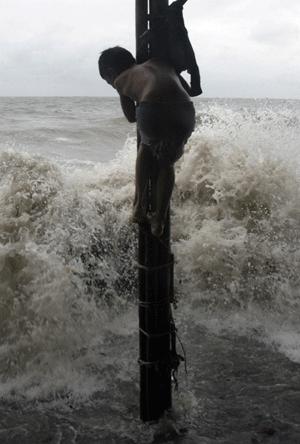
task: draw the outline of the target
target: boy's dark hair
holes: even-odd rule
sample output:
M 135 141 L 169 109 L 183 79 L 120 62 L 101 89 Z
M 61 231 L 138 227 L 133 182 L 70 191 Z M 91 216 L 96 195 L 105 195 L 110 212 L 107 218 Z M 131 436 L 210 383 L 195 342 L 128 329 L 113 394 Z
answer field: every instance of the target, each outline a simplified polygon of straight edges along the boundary
M 129 68 L 137 62 L 130 52 L 124 48 L 117 46 L 116 47 L 110 48 L 103 51 L 100 56 L 98 62 L 100 77 L 104 78 L 107 73 L 107 69 L 112 68 L 114 69 L 117 75 L 123 71 Z

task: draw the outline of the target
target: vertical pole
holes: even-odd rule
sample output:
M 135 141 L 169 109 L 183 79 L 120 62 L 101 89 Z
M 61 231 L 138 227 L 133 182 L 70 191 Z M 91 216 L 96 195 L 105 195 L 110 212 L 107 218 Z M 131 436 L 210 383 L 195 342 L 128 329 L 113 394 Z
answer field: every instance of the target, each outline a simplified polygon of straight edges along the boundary
M 143 46 L 139 45 L 139 38 L 148 28 L 148 6 L 149 0 L 136 0 L 136 6 L 135 10 L 136 16 L 136 57 L 137 63 L 142 63 L 146 61 L 149 57 L 148 46 Z
M 170 301 L 173 283 L 171 281 L 173 275 L 172 270 L 172 257 L 170 247 L 170 217 L 168 212 L 167 222 L 162 236 L 159 240 L 152 235 L 149 225 L 145 224 L 139 226 L 138 256 L 139 266 L 139 323 L 140 333 L 139 337 L 140 353 L 140 416 L 143 421 L 158 420 L 164 412 L 172 406 L 170 357 L 171 345 L 170 325 L 171 317 Z M 149 13 L 151 17 L 159 15 L 168 4 L 168 0 L 136 0 L 136 30 L 137 62 L 141 63 L 145 61 L 151 56 L 157 55 L 158 47 L 146 45 L 142 50 L 139 46 L 139 37 L 150 27 L 152 22 L 149 18 Z M 151 189 L 151 181 L 150 181 L 147 194 L 147 205 L 149 210 L 155 210 L 155 201 L 153 197 L 154 193 Z

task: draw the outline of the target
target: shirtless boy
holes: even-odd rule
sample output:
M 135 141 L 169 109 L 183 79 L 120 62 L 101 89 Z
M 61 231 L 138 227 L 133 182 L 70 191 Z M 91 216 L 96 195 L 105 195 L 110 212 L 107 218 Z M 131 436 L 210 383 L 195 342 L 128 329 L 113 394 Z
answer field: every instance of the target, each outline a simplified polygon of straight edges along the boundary
M 176 73 L 172 66 L 162 60 L 153 58 L 141 64 L 137 64 L 131 53 L 122 47 L 115 47 L 103 51 L 99 59 L 99 69 L 101 77 L 117 90 L 120 96 L 121 106 L 125 116 L 129 122 L 137 122 L 137 124 L 141 139 L 136 162 L 136 192 L 132 220 L 138 223 L 144 223 L 148 221 L 143 198 L 150 177 L 154 178 L 154 183 L 156 199 L 155 212 L 149 219 L 151 226 L 151 231 L 154 236 L 159 237 L 163 234 L 166 216 L 174 184 L 174 163 L 182 156 L 184 146 L 194 129 L 195 121 L 195 110 L 189 96 L 194 94 L 183 78 Z

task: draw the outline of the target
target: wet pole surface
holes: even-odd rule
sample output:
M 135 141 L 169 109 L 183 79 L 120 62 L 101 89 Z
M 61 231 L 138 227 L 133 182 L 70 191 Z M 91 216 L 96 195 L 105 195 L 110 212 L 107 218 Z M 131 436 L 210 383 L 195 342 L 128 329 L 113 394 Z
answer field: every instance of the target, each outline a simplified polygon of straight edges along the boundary
M 139 227 L 138 254 L 139 270 L 139 283 L 138 287 L 139 295 L 139 326 L 140 332 L 139 336 L 140 356 L 140 416 L 143 421 L 157 420 L 161 417 L 165 410 L 170 408 L 172 403 L 171 394 L 171 370 L 168 364 L 170 353 L 170 300 L 172 285 L 171 281 L 172 273 L 170 266 L 172 259 L 170 248 L 170 217 L 168 211 L 167 223 L 162 237 L 158 239 L 152 236 L 149 225 L 143 223 Z M 159 47 L 147 45 L 140 49 L 139 38 L 152 24 L 153 19 L 149 20 L 149 15 L 158 15 L 168 4 L 168 0 L 136 0 L 136 34 L 137 62 L 141 63 L 158 53 Z M 154 192 L 150 181 L 147 192 L 147 206 L 150 211 L 155 211 L 155 203 Z

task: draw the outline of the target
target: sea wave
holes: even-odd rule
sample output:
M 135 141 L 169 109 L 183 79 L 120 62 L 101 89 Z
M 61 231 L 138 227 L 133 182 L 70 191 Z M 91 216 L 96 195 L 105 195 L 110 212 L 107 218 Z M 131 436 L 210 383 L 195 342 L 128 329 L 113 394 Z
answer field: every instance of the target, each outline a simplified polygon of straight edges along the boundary
M 28 153 L 7 149 L 0 153 L 0 277 L 1 308 L 0 313 L 0 365 L 1 371 L 0 390 L 3 397 L 48 398 L 67 391 L 78 397 L 92 395 L 101 382 L 98 376 L 109 361 L 105 354 L 108 346 L 112 347 L 111 337 L 129 337 L 136 329 L 135 309 L 136 291 L 136 228 L 129 224 L 134 185 L 135 138 L 130 138 L 114 160 L 108 163 L 61 163 Z M 294 360 L 300 360 L 300 332 L 297 326 L 299 315 L 300 209 L 299 157 L 296 153 L 299 145 L 299 127 L 295 127 L 291 138 L 291 120 L 272 112 L 261 113 L 260 118 L 250 119 L 247 113 L 214 106 L 209 119 L 198 113 L 199 125 L 188 143 L 183 157 L 176 166 L 176 183 L 172 203 L 172 238 L 176 261 L 176 289 L 184 319 L 192 316 L 194 320 L 224 319 L 223 328 L 235 328 L 247 319 L 248 328 L 264 328 L 264 340 L 269 341 Z M 128 377 L 128 370 L 120 370 L 123 379 Z

